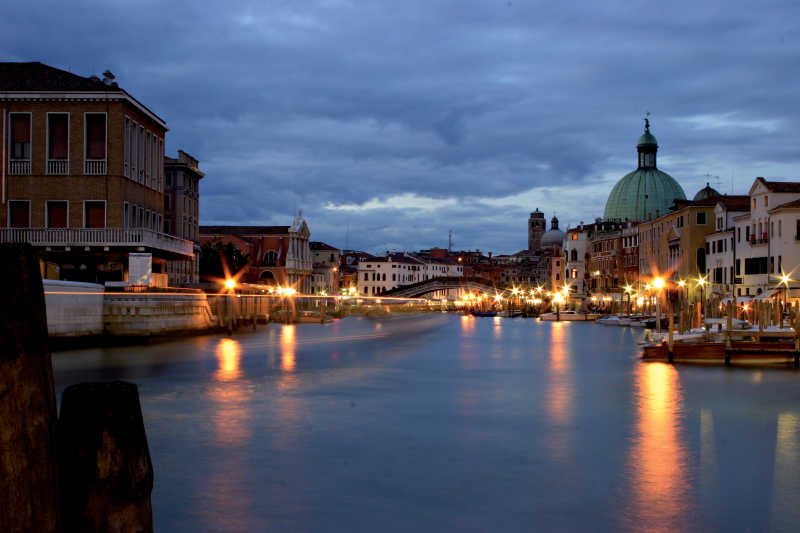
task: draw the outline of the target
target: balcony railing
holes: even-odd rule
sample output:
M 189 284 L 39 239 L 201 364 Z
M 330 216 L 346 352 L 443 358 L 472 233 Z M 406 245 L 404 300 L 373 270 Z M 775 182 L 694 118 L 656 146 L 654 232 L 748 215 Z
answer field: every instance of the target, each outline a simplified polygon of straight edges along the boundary
M 48 159 L 47 162 L 46 173 L 49 175 L 69 175 L 69 160 L 58 160 Z
M 31 160 L 18 160 L 10 159 L 9 164 L 8 171 L 9 175 L 31 175 Z
M 84 175 L 105 175 L 107 172 L 107 165 L 105 160 L 90 160 L 86 159 L 84 163 Z
M 194 246 L 193 242 L 143 228 L 132 229 L 110 228 L 101 229 L 73 228 L 0 228 L 0 243 L 29 243 L 35 246 L 73 246 L 77 247 L 94 246 L 117 246 L 150 248 L 184 255 L 189 257 L 193 256 Z

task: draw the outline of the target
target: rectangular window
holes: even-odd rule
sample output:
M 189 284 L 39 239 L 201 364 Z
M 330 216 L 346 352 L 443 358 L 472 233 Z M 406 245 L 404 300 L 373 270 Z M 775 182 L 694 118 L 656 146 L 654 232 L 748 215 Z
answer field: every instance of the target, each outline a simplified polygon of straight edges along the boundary
M 12 200 L 8 202 L 9 208 L 9 218 L 8 225 L 12 228 L 25 228 L 30 226 L 30 201 L 26 200 Z
M 774 256 L 770 256 L 770 272 L 774 273 L 775 271 L 775 260 Z
M 764 206 L 767 207 L 768 207 L 768 196 L 765 195 L 764 200 Z
M 739 259 L 737 259 L 735 265 L 736 276 L 740 276 L 741 274 L 741 260 Z
M 10 158 L 20 160 L 31 160 L 31 113 L 10 113 L 10 137 L 11 143 Z
M 755 258 L 745 258 L 745 275 L 749 275 L 768 274 L 768 264 L 767 257 L 759 257 Z
M 46 222 L 48 228 L 64 228 L 68 227 L 68 201 L 46 201 Z
M 750 240 L 750 227 L 749 225 L 745 227 L 746 231 L 745 240 L 748 241 Z
M 47 127 L 48 129 L 48 159 L 53 160 L 68 160 L 68 148 L 69 136 L 68 131 L 69 115 L 66 113 L 48 113 L 47 117 L 48 121 Z
M 104 160 L 106 157 L 106 117 L 105 113 L 86 113 L 86 147 L 85 158 L 91 160 Z
M 104 228 L 106 224 L 105 209 L 105 201 L 84 201 L 84 227 L 89 228 Z
M 706 223 L 706 213 L 702 212 L 698 212 L 696 215 L 696 224 L 699 225 L 705 225 Z

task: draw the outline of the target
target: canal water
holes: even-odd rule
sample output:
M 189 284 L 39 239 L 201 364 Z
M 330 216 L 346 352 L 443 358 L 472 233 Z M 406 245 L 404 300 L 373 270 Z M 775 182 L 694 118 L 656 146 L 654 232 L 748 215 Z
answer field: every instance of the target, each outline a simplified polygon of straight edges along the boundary
M 431 314 L 378 321 L 356 316 L 325 325 L 261 326 L 257 332 L 183 339 L 158 345 L 67 351 L 53 354 L 57 392 L 78 381 L 123 379 L 138 383 L 155 472 L 153 504 L 156 531 L 397 531 L 800 531 L 800 373 L 791 370 L 704 368 L 639 362 L 635 343 L 642 330 L 576 323 Z

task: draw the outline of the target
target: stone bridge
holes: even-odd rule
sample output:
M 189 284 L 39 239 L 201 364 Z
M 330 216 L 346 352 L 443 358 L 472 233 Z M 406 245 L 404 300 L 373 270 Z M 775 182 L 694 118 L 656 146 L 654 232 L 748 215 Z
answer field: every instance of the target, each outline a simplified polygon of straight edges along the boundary
M 381 296 L 390 297 L 422 297 L 434 293 L 459 295 L 465 292 L 486 292 L 496 290 L 491 280 L 483 278 L 445 277 L 440 277 L 396 288 L 381 294 Z

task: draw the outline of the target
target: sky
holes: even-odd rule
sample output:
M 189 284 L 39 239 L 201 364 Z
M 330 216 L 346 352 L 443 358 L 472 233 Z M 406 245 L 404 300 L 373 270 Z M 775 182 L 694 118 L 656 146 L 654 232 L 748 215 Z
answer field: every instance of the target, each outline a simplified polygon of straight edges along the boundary
M 0 6 L 0 61 L 40 61 L 87 77 L 110 68 L 119 84 L 168 122 L 167 155 L 175 155 L 179 147 L 199 159 L 206 176 L 201 183 L 201 224 L 289 225 L 300 208 L 315 240 L 376 253 L 448 246 L 448 232 L 453 231 L 453 248 L 512 253 L 527 247 L 527 218 L 535 208 L 559 218 L 561 229 L 600 217 L 613 184 L 636 166 L 636 144 L 647 111 L 659 143 L 658 167 L 676 178 L 690 199 L 708 181 L 721 192 L 746 194 L 756 176 L 778 179 L 800 178 L 800 140 L 798 92 L 800 73 L 800 4 L 795 2 L 685 1 L 568 2 L 436 0 L 298 0 L 224 1 L 10 1 Z

